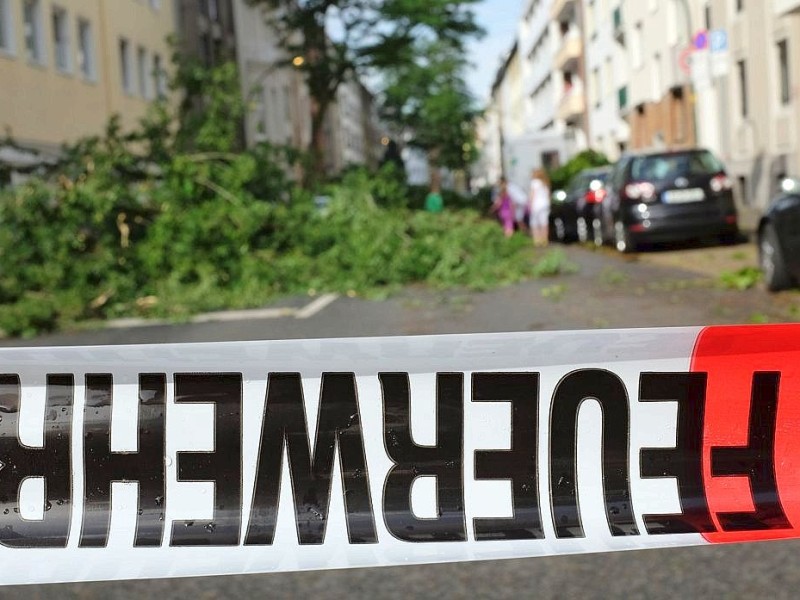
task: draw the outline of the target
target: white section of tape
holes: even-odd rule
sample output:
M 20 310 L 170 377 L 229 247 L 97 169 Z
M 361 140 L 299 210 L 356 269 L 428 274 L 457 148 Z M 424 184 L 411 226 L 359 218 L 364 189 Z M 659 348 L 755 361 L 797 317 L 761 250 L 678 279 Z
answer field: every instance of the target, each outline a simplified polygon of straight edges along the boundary
M 645 480 L 638 474 L 640 448 L 675 446 L 676 411 L 673 403 L 636 403 L 641 372 L 686 372 L 699 328 L 679 329 L 239 343 L 0 350 L 2 372 L 19 374 L 22 387 L 21 439 L 29 445 L 42 445 L 41 415 L 47 374 L 74 373 L 75 380 L 72 436 L 74 505 L 67 549 L 0 548 L 3 584 L 170 577 L 377 566 L 511 558 L 703 544 L 701 535 L 646 535 L 641 515 L 680 512 L 676 484 L 669 480 Z M 334 462 L 327 529 L 323 545 L 298 544 L 289 468 L 284 456 L 275 538 L 273 546 L 244 546 L 257 469 L 268 372 L 302 374 L 307 423 L 313 449 L 322 373 L 355 373 L 377 540 L 375 544 L 350 544 L 338 457 Z M 393 464 L 385 448 L 382 392 L 378 373 L 410 373 L 412 436 L 418 445 L 436 444 L 436 373 L 464 373 L 464 432 L 463 473 L 467 540 L 462 542 L 406 542 L 388 531 L 382 508 L 386 477 Z M 86 400 L 84 377 L 88 373 L 111 373 L 114 379 L 116 402 L 112 414 L 112 450 L 136 450 L 136 392 L 139 373 L 166 373 L 167 388 L 166 423 L 166 505 L 163 546 L 153 548 L 133 547 L 137 497 L 134 484 L 114 484 L 109 541 L 105 548 L 82 548 L 78 546 L 83 516 L 84 440 L 81 434 Z M 598 403 L 587 399 L 580 410 L 577 439 L 579 505 L 586 536 L 580 539 L 557 539 L 552 515 L 549 452 L 550 400 L 560 380 L 576 369 L 607 369 L 622 379 L 630 398 L 630 488 L 640 535 L 615 537 L 609 532 L 600 461 L 602 418 Z M 177 453 L 212 449 L 215 443 L 213 405 L 175 404 L 175 373 L 227 373 L 243 374 L 242 450 L 242 534 L 238 547 L 170 547 L 172 520 L 212 518 L 214 484 L 178 482 Z M 473 526 L 474 518 L 512 516 L 511 484 L 506 481 L 475 481 L 475 451 L 508 449 L 512 437 L 510 404 L 470 402 L 472 372 L 538 372 L 540 376 L 538 427 L 538 486 L 544 539 L 476 541 Z M 418 517 L 436 518 L 435 479 L 423 476 L 412 488 L 412 505 Z M 27 486 L 24 504 L 30 508 L 35 486 Z

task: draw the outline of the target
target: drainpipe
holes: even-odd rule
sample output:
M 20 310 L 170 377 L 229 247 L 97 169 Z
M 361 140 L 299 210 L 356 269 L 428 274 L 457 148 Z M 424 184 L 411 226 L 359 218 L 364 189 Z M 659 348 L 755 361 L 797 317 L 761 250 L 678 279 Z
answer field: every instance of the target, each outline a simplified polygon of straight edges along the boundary
M 697 100 L 695 90 L 690 76 L 690 82 L 688 86 L 689 92 L 690 107 L 691 113 L 691 128 L 695 146 L 699 145 L 698 127 L 697 118 Z M 689 0 L 678 0 L 683 8 L 687 35 L 687 46 L 692 45 L 692 25 L 691 12 Z

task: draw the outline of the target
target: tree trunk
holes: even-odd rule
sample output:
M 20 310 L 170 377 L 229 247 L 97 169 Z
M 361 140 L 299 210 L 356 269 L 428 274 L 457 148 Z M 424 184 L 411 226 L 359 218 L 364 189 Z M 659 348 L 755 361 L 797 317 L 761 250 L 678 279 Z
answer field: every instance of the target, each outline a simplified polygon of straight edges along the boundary
M 312 188 L 326 173 L 326 151 L 331 151 L 327 146 L 328 139 L 326 139 L 324 127 L 327 111 L 329 104 L 312 98 L 311 102 L 312 106 L 311 111 L 311 136 L 309 150 L 311 158 L 310 168 L 306 169 L 304 180 L 304 184 L 307 189 Z
M 431 149 L 427 155 L 430 185 L 430 189 L 437 192 L 441 191 L 442 179 L 439 163 L 440 150 L 436 149 Z

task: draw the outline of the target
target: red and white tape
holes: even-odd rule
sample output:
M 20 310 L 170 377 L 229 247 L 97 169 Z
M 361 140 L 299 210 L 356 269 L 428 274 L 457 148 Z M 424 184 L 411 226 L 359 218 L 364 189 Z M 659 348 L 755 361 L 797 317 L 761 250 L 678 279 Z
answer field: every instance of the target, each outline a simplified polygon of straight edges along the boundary
M 0 553 L 4 567 L 0 583 L 9 584 L 229 574 L 496 559 L 800 537 L 800 325 L 337 340 L 0 350 Z

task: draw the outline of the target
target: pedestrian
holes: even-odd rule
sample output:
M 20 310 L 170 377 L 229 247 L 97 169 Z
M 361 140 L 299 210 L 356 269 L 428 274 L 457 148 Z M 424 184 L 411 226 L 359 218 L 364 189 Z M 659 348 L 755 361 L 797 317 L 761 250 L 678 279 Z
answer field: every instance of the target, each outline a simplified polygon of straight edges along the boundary
M 548 175 L 543 169 L 537 169 L 533 171 L 530 189 L 530 224 L 534 242 L 535 245 L 544 247 L 548 245 L 549 237 L 550 193 L 550 183 Z
M 510 237 L 514 234 L 515 220 L 515 212 L 512 199 L 509 193 L 507 180 L 504 177 L 499 180 L 499 187 L 491 211 L 492 213 L 496 214 L 503 228 L 506 237 Z
M 515 229 L 527 234 L 529 230 L 530 210 L 530 204 L 528 195 L 523 187 L 513 182 L 508 182 L 508 193 L 511 198 L 514 209 Z

